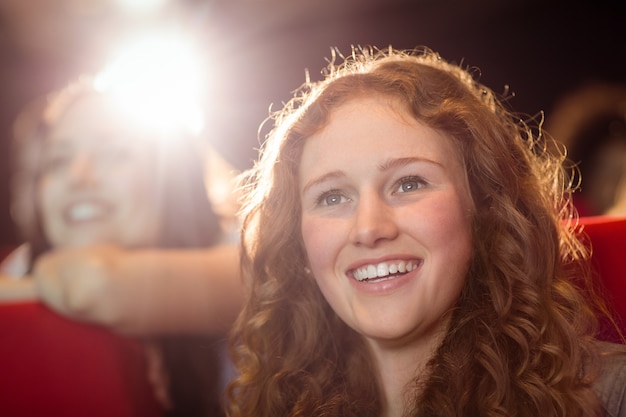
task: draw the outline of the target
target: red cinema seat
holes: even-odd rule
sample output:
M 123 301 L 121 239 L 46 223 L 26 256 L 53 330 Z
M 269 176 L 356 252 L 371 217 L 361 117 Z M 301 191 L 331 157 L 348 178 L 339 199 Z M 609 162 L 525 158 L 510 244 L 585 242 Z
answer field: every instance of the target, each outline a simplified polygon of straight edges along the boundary
M 583 232 L 588 236 L 592 251 L 592 265 L 610 305 L 614 309 L 618 323 L 621 327 L 622 333 L 626 335 L 626 217 L 594 216 L 596 217 L 581 217 L 580 222 L 584 227 Z
M 160 417 L 164 414 L 154 397 L 152 388 L 148 382 L 146 366 L 143 349 L 139 343 L 115 334 L 101 327 L 80 323 L 63 318 L 39 303 L 0 304 L 0 416 L 23 417 Z

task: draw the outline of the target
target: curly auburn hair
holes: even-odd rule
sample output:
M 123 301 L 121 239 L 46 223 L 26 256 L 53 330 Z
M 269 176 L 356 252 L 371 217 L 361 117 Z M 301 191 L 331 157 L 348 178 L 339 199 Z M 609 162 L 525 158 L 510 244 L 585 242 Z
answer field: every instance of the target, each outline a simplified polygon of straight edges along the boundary
M 593 339 L 597 325 L 593 310 L 580 288 L 589 289 L 588 253 L 577 236 L 576 216 L 570 204 L 571 184 L 566 182 L 561 158 L 548 151 L 548 139 L 505 107 L 496 94 L 475 80 L 471 72 L 445 60 L 427 48 L 403 51 L 357 48 L 339 65 L 334 54 L 323 81 L 305 83 L 283 110 L 273 114 L 274 126 L 262 148 L 260 160 L 242 181 L 245 193 L 242 265 L 250 283 L 250 298 L 236 324 L 231 341 L 232 356 L 240 374 L 228 387 L 229 416 L 380 416 L 383 409 L 381 388 L 376 381 L 375 367 L 361 337 L 341 321 L 326 302 L 313 279 L 305 273 L 307 259 L 300 230 L 301 212 L 297 170 L 305 140 L 324 127 L 335 108 L 356 97 L 381 95 L 399 99 L 415 119 L 453 139 L 466 170 L 475 209 L 472 221 L 474 253 L 468 275 L 446 336 L 428 364 L 428 380 L 415 383 L 415 395 L 405 414 L 415 416 L 599 416 L 600 404 L 591 389 L 597 363 Z

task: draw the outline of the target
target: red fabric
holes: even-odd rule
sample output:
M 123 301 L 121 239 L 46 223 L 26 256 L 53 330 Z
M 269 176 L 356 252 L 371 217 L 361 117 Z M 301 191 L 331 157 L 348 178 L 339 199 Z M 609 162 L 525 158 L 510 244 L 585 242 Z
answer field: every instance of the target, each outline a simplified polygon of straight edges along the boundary
M 147 372 L 143 350 L 138 343 L 112 333 L 101 327 L 79 323 L 66 319 L 37 303 L 0 305 L 0 416 L 23 417 L 56 416 L 75 417 L 159 417 L 163 414 L 153 395 L 152 390 L 147 380 Z
M 626 335 L 626 217 L 595 216 L 597 217 L 583 217 L 580 221 L 584 227 L 583 231 L 589 238 L 592 251 L 592 262 L 596 275 L 609 303 L 617 315 L 616 319 L 621 326 L 622 332 Z

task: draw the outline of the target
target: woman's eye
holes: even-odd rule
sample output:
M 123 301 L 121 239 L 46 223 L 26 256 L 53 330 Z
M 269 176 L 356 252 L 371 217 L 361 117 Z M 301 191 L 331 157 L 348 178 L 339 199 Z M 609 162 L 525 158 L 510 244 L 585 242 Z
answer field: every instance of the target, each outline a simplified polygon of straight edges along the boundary
M 318 200 L 318 204 L 324 206 L 330 206 L 340 204 L 346 201 L 346 198 L 338 192 L 334 191 L 330 191 L 321 195 Z
M 43 168 L 43 172 L 51 172 L 68 166 L 71 162 L 71 157 L 67 155 L 54 155 L 44 159 L 42 166 Z
M 395 192 L 400 193 L 404 193 L 411 192 L 424 187 L 426 185 L 426 181 L 419 177 L 405 177 L 398 181 L 396 185 Z
M 99 154 L 96 155 L 96 158 L 106 161 L 118 162 L 130 160 L 133 156 L 132 150 L 125 147 L 118 146 L 116 147 L 112 147 L 101 149 Z

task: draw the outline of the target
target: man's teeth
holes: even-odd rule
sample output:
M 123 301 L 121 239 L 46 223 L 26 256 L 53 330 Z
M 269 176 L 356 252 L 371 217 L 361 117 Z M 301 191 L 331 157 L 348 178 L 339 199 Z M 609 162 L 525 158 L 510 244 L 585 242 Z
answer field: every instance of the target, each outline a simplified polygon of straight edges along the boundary
M 412 260 L 410 261 L 402 261 L 386 263 L 380 263 L 376 265 L 369 265 L 358 268 L 353 271 L 353 277 L 359 281 L 363 281 L 369 279 L 383 278 L 391 274 L 403 273 L 410 272 L 417 268 L 419 262 Z

